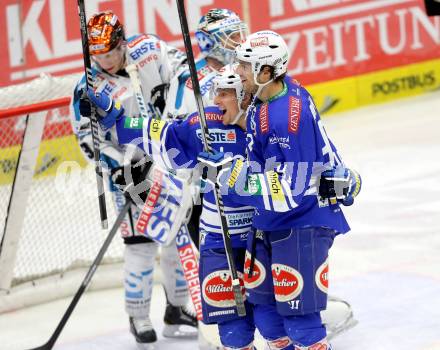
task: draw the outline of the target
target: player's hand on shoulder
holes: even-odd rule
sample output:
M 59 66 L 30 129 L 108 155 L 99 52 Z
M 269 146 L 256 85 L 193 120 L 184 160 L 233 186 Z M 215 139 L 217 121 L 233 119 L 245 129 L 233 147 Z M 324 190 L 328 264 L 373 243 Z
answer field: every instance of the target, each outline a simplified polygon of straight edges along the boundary
M 110 128 L 115 124 L 117 120 L 123 116 L 124 110 L 122 106 L 119 101 L 112 100 L 109 96 L 104 93 L 98 92 L 94 92 L 90 87 L 85 94 L 85 92 L 81 93 L 81 97 L 79 102 L 79 106 L 80 114 L 85 117 L 90 117 L 92 113 L 92 105 L 94 105 L 96 109 L 98 116 L 98 120 L 102 128 L 106 130 Z
M 338 166 L 328 170 L 324 171 L 321 175 L 319 183 L 319 189 L 318 193 L 321 198 L 328 199 L 332 202 L 339 202 L 346 206 L 352 205 L 355 197 L 359 194 L 362 184 L 362 180 L 359 174 L 355 171 L 349 168 L 342 166 Z

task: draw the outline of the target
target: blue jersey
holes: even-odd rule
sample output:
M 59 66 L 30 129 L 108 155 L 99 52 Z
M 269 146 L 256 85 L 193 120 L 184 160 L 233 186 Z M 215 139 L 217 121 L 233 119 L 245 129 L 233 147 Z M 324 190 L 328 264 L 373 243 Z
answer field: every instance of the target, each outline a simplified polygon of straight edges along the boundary
M 341 163 L 340 159 L 334 146 L 328 137 L 310 94 L 294 80 L 286 77 L 283 90 L 268 101 L 248 110 L 247 123 L 247 147 L 249 172 L 247 177 L 248 189 L 251 196 L 236 200 L 241 203 L 252 203 L 256 209 L 253 223 L 256 228 L 267 231 L 278 230 L 310 226 L 331 228 L 340 233 L 348 232 L 349 227 L 338 204 L 331 204 L 327 201 L 320 201 L 317 195 L 317 181 L 321 172 Z
M 123 144 L 129 143 L 137 139 L 139 146 L 159 164 L 169 169 L 192 168 L 196 167 L 198 163 L 197 158 L 198 154 L 203 151 L 200 123 L 198 114 L 194 113 L 185 120 L 171 123 L 154 119 L 130 118 L 124 117 L 117 122 L 117 130 L 119 142 Z M 209 140 L 213 148 L 219 151 L 235 155 L 245 155 L 246 145 L 246 136 L 244 131 L 236 125 L 223 125 L 223 113 L 216 107 L 207 107 L 205 111 L 209 133 Z M 200 220 L 201 240 L 201 249 L 222 248 L 223 244 L 221 223 L 213 192 L 208 183 L 204 193 L 203 208 Z M 247 234 L 251 228 L 254 208 L 233 203 L 225 201 L 225 211 L 229 232 L 232 237 L 233 247 L 246 247 Z

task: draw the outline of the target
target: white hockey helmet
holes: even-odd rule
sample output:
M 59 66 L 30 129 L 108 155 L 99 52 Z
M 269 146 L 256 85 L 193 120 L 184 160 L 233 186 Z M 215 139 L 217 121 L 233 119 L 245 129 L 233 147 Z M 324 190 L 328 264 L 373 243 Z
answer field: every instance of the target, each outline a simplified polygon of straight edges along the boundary
M 248 32 L 247 26 L 236 13 L 230 10 L 216 8 L 208 11 L 209 12 L 200 19 L 195 35 L 201 52 L 204 57 L 212 57 L 224 64 L 228 64 L 233 62 L 235 58 L 235 47 L 245 39 Z M 235 34 L 239 34 L 238 39 L 234 40 Z
M 238 106 L 239 111 L 230 124 L 236 124 L 240 117 L 244 112 L 241 106 L 244 98 L 245 94 L 241 80 L 240 76 L 235 72 L 237 64 L 229 64 L 220 69 L 218 73 L 213 80 L 213 84 L 212 89 L 213 94 L 212 99 L 218 93 L 218 89 L 234 89 L 236 95 Z
M 273 79 L 278 77 L 287 72 L 287 67 L 289 59 L 289 51 L 287 45 L 282 37 L 273 31 L 266 30 L 254 33 L 248 36 L 245 42 L 236 47 L 235 52 L 238 60 L 251 63 L 255 83 L 258 85 L 262 85 L 257 81 L 257 77 L 262 67 L 266 65 L 270 66 L 274 68 L 274 74 Z

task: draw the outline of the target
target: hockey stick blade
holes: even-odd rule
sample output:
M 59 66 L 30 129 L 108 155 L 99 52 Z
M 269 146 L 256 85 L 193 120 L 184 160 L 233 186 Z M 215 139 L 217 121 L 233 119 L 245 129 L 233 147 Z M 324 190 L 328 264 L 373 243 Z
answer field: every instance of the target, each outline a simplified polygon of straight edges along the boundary
M 46 343 L 41 346 L 27 350 L 51 350 L 55 344 L 58 338 L 84 292 L 85 291 L 98 267 L 121 224 L 131 205 L 131 201 L 127 198 L 124 206 L 118 215 L 117 218 L 98 253 L 90 267 L 78 290 L 77 291 L 63 316 L 52 335 Z

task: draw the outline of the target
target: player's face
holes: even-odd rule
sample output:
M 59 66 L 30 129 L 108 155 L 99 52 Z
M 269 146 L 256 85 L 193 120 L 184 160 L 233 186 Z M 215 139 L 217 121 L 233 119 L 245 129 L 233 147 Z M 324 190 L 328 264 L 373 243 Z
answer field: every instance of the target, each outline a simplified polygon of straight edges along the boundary
M 117 72 L 122 69 L 125 62 L 125 46 L 120 44 L 112 50 L 106 53 L 92 56 L 93 58 L 99 65 L 103 69 L 111 74 L 115 74 Z
M 239 60 L 239 63 L 236 69 L 236 73 L 240 76 L 241 81 L 243 85 L 243 88 L 246 93 L 255 93 L 257 89 L 257 85 L 255 84 L 252 70 L 252 66 L 251 63 L 242 61 Z
M 223 111 L 223 124 L 226 125 L 230 124 L 232 122 L 239 112 L 238 103 L 238 98 L 237 100 L 235 89 L 218 89 L 214 98 L 214 102 L 219 108 L 219 109 Z

